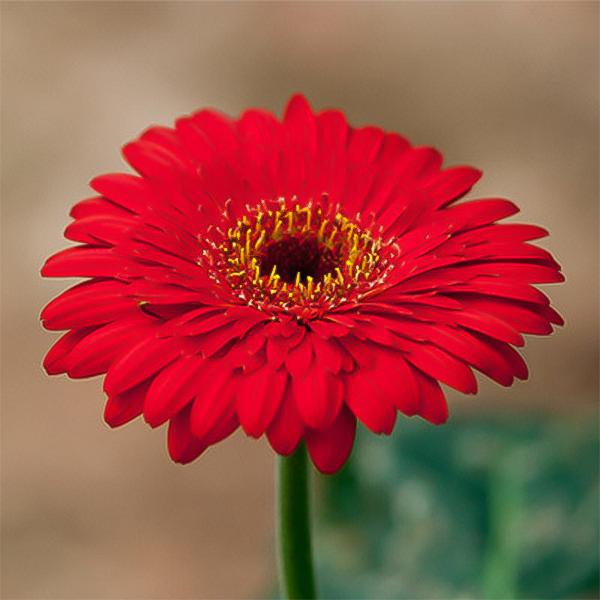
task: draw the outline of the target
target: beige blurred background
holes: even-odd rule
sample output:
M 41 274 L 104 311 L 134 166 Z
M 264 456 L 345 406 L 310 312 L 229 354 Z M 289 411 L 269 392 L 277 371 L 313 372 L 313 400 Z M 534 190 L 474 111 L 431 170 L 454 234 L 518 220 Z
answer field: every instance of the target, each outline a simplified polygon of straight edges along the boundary
M 472 163 L 486 172 L 476 194 L 508 196 L 522 206 L 521 220 L 545 225 L 553 234 L 545 243 L 563 264 L 568 283 L 548 290 L 568 324 L 551 339 L 530 339 L 525 351 L 532 373 L 531 380 L 507 390 L 485 383 L 476 399 L 450 395 L 454 411 L 508 410 L 582 412 L 595 416 L 598 380 L 598 2 L 291 3 L 95 2 L 2 2 L 2 226 L 3 230 L 2 527 L 3 598 L 57 599 L 178 598 L 256 598 L 264 594 L 274 577 L 272 510 L 272 457 L 265 444 L 236 436 L 188 467 L 174 466 L 166 457 L 164 431 L 151 431 L 139 422 L 112 432 L 100 421 L 103 402 L 100 380 L 80 381 L 45 377 L 39 365 L 54 336 L 41 330 L 37 318 L 41 306 L 66 285 L 61 281 L 42 281 L 37 273 L 45 257 L 64 245 L 61 235 L 70 205 L 88 194 L 87 182 L 97 173 L 123 169 L 118 147 L 151 123 L 170 124 L 176 116 L 210 104 L 235 114 L 248 106 L 262 106 L 280 113 L 289 94 L 302 90 L 317 108 L 341 106 L 354 124 L 372 123 L 403 132 L 417 144 L 435 145 L 445 153 L 449 164 Z

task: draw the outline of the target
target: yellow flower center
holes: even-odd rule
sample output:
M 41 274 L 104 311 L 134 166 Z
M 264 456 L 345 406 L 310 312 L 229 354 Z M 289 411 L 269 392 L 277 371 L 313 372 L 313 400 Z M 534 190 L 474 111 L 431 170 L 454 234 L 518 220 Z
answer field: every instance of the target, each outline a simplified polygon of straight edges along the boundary
M 381 282 L 387 261 L 382 261 L 381 252 L 383 245 L 381 238 L 374 235 L 371 230 L 360 226 L 360 216 L 353 221 L 325 203 L 309 203 L 303 206 L 294 201 L 288 203 L 282 198 L 275 202 L 263 202 L 251 208 L 223 233 L 223 241 L 216 246 L 221 259 L 215 265 L 219 273 L 215 278 L 221 281 L 222 275 L 241 300 L 260 309 L 288 311 L 307 316 L 321 312 L 357 296 Z

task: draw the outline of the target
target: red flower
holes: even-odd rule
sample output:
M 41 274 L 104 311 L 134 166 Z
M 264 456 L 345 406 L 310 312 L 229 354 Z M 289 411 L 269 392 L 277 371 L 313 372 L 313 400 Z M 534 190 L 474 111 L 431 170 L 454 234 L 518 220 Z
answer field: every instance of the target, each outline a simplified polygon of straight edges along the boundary
M 250 109 L 236 120 L 207 109 L 177 120 L 174 128 L 153 127 L 123 149 L 127 160 L 140 175 L 109 174 L 90 182 L 98 195 L 75 204 L 64 236 L 80 244 L 51 256 L 41 271 L 47 277 L 89 277 L 54 299 L 41 313 L 45 328 L 68 331 L 47 354 L 44 365 L 49 374 L 67 373 L 73 379 L 105 374 L 105 421 L 114 428 L 142 415 L 153 428 L 169 421 L 168 446 L 172 459 L 185 464 L 241 426 L 250 437 L 266 435 L 275 452 L 289 455 L 303 438 L 316 467 L 327 474 L 340 469 L 351 451 L 357 419 L 375 433 L 391 434 L 398 411 L 442 424 L 447 418 L 447 406 L 439 381 L 465 393 L 477 392 L 472 367 L 505 386 L 527 377 L 527 366 L 513 346 L 523 346 L 523 333 L 548 335 L 562 320 L 532 283 L 562 282 L 561 269 L 548 252 L 528 242 L 548 233 L 537 226 L 497 222 L 519 211 L 511 201 L 495 198 L 456 203 L 482 175 L 470 166 L 441 169 L 442 155 L 432 148 L 411 146 L 402 136 L 373 127 L 351 128 L 337 109 L 314 114 L 303 96 L 292 97 L 281 123 L 266 111 Z

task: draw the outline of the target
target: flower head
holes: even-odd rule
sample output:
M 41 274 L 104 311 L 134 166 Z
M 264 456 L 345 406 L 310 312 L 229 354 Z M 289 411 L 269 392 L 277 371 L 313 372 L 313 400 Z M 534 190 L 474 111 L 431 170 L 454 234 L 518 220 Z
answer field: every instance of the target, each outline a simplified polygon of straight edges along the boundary
M 46 355 L 44 366 L 49 374 L 67 373 L 73 379 L 105 374 L 105 422 L 117 427 L 141 415 L 153 428 L 168 422 L 168 448 L 172 459 L 185 464 L 240 427 L 251 437 L 266 436 L 276 453 L 290 454 L 303 439 L 316 466 L 325 473 L 341 468 L 352 448 L 357 419 L 376 434 L 391 434 L 398 411 L 443 424 L 449 415 L 440 382 L 468 394 L 477 392 L 473 368 L 503 385 L 527 377 L 527 367 L 515 347 L 524 345 L 522 333 L 546 334 L 563 321 L 533 284 L 563 281 L 560 268 L 549 253 L 529 242 L 548 233 L 537 226 L 499 222 L 519 211 L 511 201 L 496 198 L 457 202 L 482 175 L 471 167 L 442 168 L 442 155 L 432 148 L 411 146 L 402 136 L 373 127 L 352 128 L 337 109 L 314 114 L 303 96 L 292 97 L 281 122 L 268 112 L 252 109 L 233 119 L 208 109 L 177 120 L 173 128 L 153 127 L 123 149 L 125 157 L 139 175 L 109 173 L 90 182 L 97 195 L 75 204 L 64 236 L 79 244 L 53 255 L 42 268 L 43 276 L 88 278 L 51 301 L 41 313 L 45 328 L 67 331 Z

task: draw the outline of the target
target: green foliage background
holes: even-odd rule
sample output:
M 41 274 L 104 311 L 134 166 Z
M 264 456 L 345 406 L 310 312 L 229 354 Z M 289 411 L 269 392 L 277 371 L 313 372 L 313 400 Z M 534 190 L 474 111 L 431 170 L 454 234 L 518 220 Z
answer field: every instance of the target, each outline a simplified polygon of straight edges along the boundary
M 361 431 L 351 461 L 337 476 L 319 479 L 318 523 L 315 544 L 318 564 L 320 593 L 322 598 L 405 598 L 422 599 L 478 598 L 495 599 L 530 598 L 597 598 L 599 589 L 598 456 L 598 428 L 595 419 L 581 420 L 514 416 L 479 420 L 455 418 L 445 427 L 434 427 L 417 419 L 403 419 L 390 440 Z

